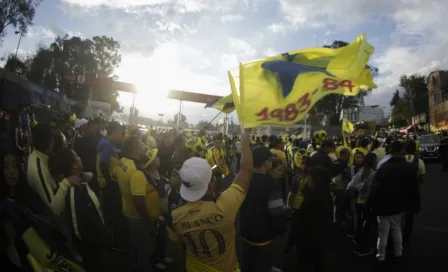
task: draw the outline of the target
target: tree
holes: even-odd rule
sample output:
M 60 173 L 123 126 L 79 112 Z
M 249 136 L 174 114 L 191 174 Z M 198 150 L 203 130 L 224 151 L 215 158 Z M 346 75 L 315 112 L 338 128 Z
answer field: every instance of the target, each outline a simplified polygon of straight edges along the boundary
M 405 89 L 404 90 L 403 99 L 408 103 L 411 110 L 411 116 L 420 114 L 428 112 L 429 108 L 428 91 L 426 81 L 424 76 L 413 75 L 409 76 L 403 75 L 400 79 L 399 86 Z
M 186 123 L 186 116 L 182 114 L 180 114 L 180 122 L 182 123 Z M 175 114 L 174 119 L 173 117 L 175 123 L 176 121 L 177 123 L 179 116 L 179 114 Z
M 63 37 L 58 36 L 48 48 L 42 47 L 38 48 L 36 53 L 29 62 L 29 69 L 26 77 L 31 81 L 41 84 L 46 88 L 58 91 L 61 95 L 64 95 L 85 105 L 91 93 L 94 99 L 111 104 L 111 110 L 119 112 L 121 108 L 117 102 L 118 92 L 112 89 L 110 85 L 106 84 L 105 85 L 92 87 L 66 78 L 76 78 L 81 75 L 91 79 L 103 79 L 106 83 L 117 77 L 113 74 L 114 70 L 118 67 L 121 61 L 121 56 L 119 53 L 120 44 L 112 38 L 104 36 L 96 36 L 91 39 L 84 39 L 75 36 L 71 37 L 66 35 Z
M 396 90 L 390 102 L 390 106 L 393 107 L 394 107 L 401 98 L 400 99 L 400 94 L 398 90 Z
M 393 123 L 397 125 L 398 126 L 403 126 L 410 123 L 412 114 L 410 109 L 409 104 L 406 100 L 401 97 L 396 101 L 396 102 L 392 110 L 392 117 Z
M 211 124 L 210 125 L 208 121 L 201 120 L 203 121 L 199 121 L 196 125 L 195 128 L 200 130 L 201 129 L 205 128 L 207 126 L 215 126 Z
M 28 71 L 29 67 L 28 64 L 24 58 L 20 56 L 16 56 L 16 55 L 11 53 L 10 55 L 9 53 L 5 66 L 4 64 L 4 69 L 8 70 L 9 71 L 14 72 L 21 75 L 26 75 Z
M 327 116 L 330 125 L 338 125 L 340 122 L 340 118 L 342 109 L 351 109 L 364 104 L 364 99 L 371 91 L 371 89 L 364 89 L 360 91 L 359 96 L 347 96 L 332 94 L 326 96 L 317 102 L 312 113 L 314 118 L 322 120 L 324 116 Z M 324 45 L 323 48 L 339 48 L 349 45 L 344 41 L 336 40 L 330 45 Z M 377 76 L 379 70 L 375 67 L 367 66 L 367 68 L 371 68 L 372 76 Z
M 41 0 L 3 0 L 0 3 L 0 43 L 6 35 L 6 31 L 7 27 L 13 27 L 17 31 L 24 33 L 26 33 L 29 25 L 31 25 L 34 18 L 35 12 L 35 8 L 43 1 Z
M 179 128 L 183 129 L 188 128 L 188 124 L 186 120 L 187 120 L 185 115 L 181 114 L 180 113 L 180 117 Z M 176 114 L 174 117 L 174 127 L 178 126 L 177 125 L 177 121 L 179 117 L 179 114 Z
M 92 38 L 93 45 L 94 51 L 94 56 L 96 64 L 96 78 L 109 78 L 109 80 L 115 80 L 119 77 L 114 74 L 114 70 L 118 67 L 121 62 L 121 54 L 119 54 L 120 45 L 118 41 L 114 40 L 115 39 L 102 35 L 104 36 L 96 36 Z M 122 111 L 122 108 L 117 101 L 119 94 L 117 90 L 114 90 L 107 86 L 104 86 L 96 89 L 99 93 L 99 99 L 111 103 L 111 110 L 118 112 Z

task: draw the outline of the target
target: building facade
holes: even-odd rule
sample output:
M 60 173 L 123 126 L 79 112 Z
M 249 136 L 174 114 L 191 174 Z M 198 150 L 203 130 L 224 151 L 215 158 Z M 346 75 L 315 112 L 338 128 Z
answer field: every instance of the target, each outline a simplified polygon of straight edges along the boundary
M 441 130 L 448 129 L 448 71 L 435 71 L 431 72 L 427 78 L 428 93 L 429 101 L 429 119 L 430 127 L 431 131 L 437 131 Z
M 378 125 L 384 124 L 385 120 L 384 113 L 383 109 L 377 106 L 360 106 L 360 107 L 352 109 L 343 109 L 341 112 L 341 119 L 345 119 L 353 123 L 364 121 L 364 122 L 368 122 L 373 121 Z

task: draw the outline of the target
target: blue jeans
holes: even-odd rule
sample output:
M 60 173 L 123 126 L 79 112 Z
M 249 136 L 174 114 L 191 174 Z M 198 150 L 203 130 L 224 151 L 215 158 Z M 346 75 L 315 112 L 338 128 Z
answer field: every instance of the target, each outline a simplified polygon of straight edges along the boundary
M 131 259 L 132 257 L 134 271 L 139 272 L 148 272 L 152 271 L 151 257 L 154 253 L 156 241 L 156 233 L 154 232 L 146 221 L 139 219 L 128 219 L 130 236 L 129 242 Z

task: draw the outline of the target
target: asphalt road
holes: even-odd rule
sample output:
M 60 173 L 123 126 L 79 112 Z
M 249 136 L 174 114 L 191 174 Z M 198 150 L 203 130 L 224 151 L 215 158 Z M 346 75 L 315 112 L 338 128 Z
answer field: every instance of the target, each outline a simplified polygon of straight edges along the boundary
M 448 173 L 441 173 L 441 165 L 436 162 L 426 162 L 427 175 L 425 182 L 421 187 L 421 194 L 422 206 L 421 211 L 417 216 L 415 220 L 415 225 L 409 246 L 405 248 L 403 261 L 398 264 L 391 262 L 384 268 L 378 268 L 374 255 L 366 257 L 358 257 L 353 254 L 353 245 L 350 239 L 345 236 L 342 230 L 335 228 L 334 233 L 334 244 L 330 255 L 326 261 L 326 271 L 341 271 L 348 272 L 352 271 L 361 272 L 379 271 L 434 272 L 439 271 L 443 272 L 448 270 Z M 283 253 L 283 249 L 286 242 L 286 236 L 280 237 L 274 241 L 276 249 L 274 253 L 276 267 L 283 269 L 283 271 L 298 271 L 296 257 L 285 257 Z M 124 272 L 129 270 L 126 264 L 128 259 L 127 254 L 123 252 L 114 252 L 110 258 L 111 271 Z M 177 271 L 174 269 L 168 269 L 165 271 Z M 237 242 L 237 253 L 240 247 Z

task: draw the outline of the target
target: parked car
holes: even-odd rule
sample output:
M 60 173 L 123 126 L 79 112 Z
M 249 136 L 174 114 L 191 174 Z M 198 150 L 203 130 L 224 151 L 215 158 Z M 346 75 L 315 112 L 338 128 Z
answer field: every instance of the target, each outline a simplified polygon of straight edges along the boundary
M 420 146 L 419 155 L 421 159 L 436 159 L 440 158 L 440 154 L 439 150 L 441 143 L 440 137 L 438 135 L 434 134 L 426 134 L 428 135 L 424 135 L 420 136 L 419 140 L 420 142 Z

